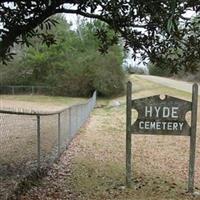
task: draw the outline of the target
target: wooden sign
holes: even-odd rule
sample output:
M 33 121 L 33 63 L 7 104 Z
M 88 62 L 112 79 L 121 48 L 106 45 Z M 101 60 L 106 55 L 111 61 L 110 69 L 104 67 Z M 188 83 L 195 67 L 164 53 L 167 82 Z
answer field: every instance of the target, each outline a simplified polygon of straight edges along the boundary
M 126 183 L 129 188 L 131 185 L 131 134 L 140 134 L 163 135 L 171 135 L 190 136 L 190 146 L 189 173 L 188 188 L 189 192 L 193 192 L 194 184 L 194 173 L 195 159 L 196 137 L 197 111 L 198 93 L 198 85 L 196 84 L 193 85 L 192 98 L 192 102 L 166 95 L 163 98 L 159 95 L 138 99 L 132 100 L 132 86 L 131 82 L 128 82 L 127 87 L 127 95 L 126 128 Z M 132 119 L 132 109 L 136 109 L 138 113 L 138 117 L 135 122 L 131 125 Z M 186 113 L 191 110 L 191 128 L 185 119 Z
M 163 100 L 159 95 L 156 96 L 149 97 L 141 99 L 132 100 L 132 108 L 136 109 L 138 113 L 138 118 L 135 123 L 131 127 L 131 133 L 136 134 L 153 134 L 157 135 L 159 134 L 164 135 L 162 134 L 177 135 L 190 135 L 190 128 L 188 124 L 185 119 L 186 113 L 191 110 L 191 106 L 192 106 L 191 102 L 165 95 Z

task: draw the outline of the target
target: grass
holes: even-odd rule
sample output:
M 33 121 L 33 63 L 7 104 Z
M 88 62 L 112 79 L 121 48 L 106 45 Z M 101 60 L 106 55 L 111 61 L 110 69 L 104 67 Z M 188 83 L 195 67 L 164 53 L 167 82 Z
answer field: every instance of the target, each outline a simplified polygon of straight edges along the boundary
M 175 89 L 170 87 L 162 86 L 153 82 L 146 80 L 145 80 L 140 77 L 136 75 L 135 76 L 131 76 L 130 79 L 133 83 L 133 88 L 134 92 L 136 92 L 136 96 L 139 98 L 141 96 L 149 96 L 149 93 L 151 96 L 153 91 L 153 94 L 165 94 L 173 96 L 180 98 L 182 98 L 186 100 L 191 100 L 191 94 L 187 92 Z M 134 90 L 134 84 L 136 85 L 136 89 Z
M 75 138 L 71 146 L 62 156 L 61 160 L 51 172 L 51 176 L 44 178 L 41 185 L 24 195 L 24 199 L 38 199 L 42 196 L 44 200 L 51 197 L 63 199 L 78 200 L 107 200 L 111 199 L 122 200 L 183 200 L 200 199 L 200 197 L 191 195 L 187 193 L 187 186 L 189 138 L 176 136 L 156 136 L 134 135 L 132 138 L 132 160 L 132 189 L 125 188 L 125 116 L 125 96 L 115 99 L 122 104 L 118 107 L 111 107 L 111 100 L 101 100 L 96 103 L 104 106 L 95 109 L 88 123 L 80 132 L 79 136 Z M 191 95 L 185 92 L 158 85 L 149 81 L 143 80 L 136 76 L 131 76 L 130 79 L 133 83 L 133 98 L 139 98 L 159 94 L 169 94 L 181 98 L 191 100 Z M 195 182 L 196 187 L 195 190 L 199 192 L 200 184 L 200 138 L 198 133 L 197 142 L 196 171 Z M 62 175 L 62 170 L 67 168 L 71 174 Z M 66 163 L 70 163 L 69 167 Z

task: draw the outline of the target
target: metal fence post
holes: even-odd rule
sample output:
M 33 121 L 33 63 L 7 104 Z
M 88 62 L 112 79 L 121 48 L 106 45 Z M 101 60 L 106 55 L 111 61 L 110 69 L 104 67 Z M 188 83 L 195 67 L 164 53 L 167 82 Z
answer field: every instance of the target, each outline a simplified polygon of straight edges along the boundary
M 60 156 L 61 148 L 61 126 L 60 113 L 58 115 L 58 158 Z
M 69 109 L 69 125 L 68 123 L 69 128 L 69 132 L 68 137 L 70 138 L 68 138 L 70 141 L 72 129 L 71 116 L 71 106 Z
M 77 106 L 75 106 L 75 130 L 73 134 L 75 134 L 78 128 L 78 115 Z M 73 136 L 74 138 L 74 135 Z
M 38 169 L 40 169 L 40 165 L 41 165 L 40 161 L 41 149 L 41 139 L 40 130 L 41 132 L 40 125 L 40 115 L 37 115 L 37 159 Z
M 12 88 L 12 95 L 14 95 L 15 94 L 14 87 L 15 86 L 10 87 Z
M 32 95 L 34 95 L 34 86 L 32 86 L 31 90 L 32 88 Z

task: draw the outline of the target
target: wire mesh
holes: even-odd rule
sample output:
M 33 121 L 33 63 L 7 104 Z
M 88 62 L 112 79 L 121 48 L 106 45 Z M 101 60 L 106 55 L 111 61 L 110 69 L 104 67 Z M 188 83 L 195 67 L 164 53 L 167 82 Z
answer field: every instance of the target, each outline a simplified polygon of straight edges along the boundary
M 0 199 L 6 199 L 9 194 L 13 191 L 21 180 L 39 169 L 49 167 L 53 162 L 65 149 L 69 143 L 76 134 L 79 129 L 86 121 L 96 102 L 96 91 L 91 99 L 90 98 L 86 104 L 75 105 L 62 110 L 63 111 L 48 113 L 29 113 L 13 111 L 4 112 L 6 111 L 0 110 Z
M 6 199 L 4 195 L 2 198 L 3 193 L 5 195 L 9 193 L 9 190 L 14 190 L 16 185 L 19 180 L 29 175 L 30 171 L 37 170 L 37 154 L 36 149 L 37 141 L 35 132 L 36 122 L 36 117 L 34 116 L 11 115 L 9 114 L 0 114 L 0 162 L 0 199 Z
M 53 95 L 55 87 L 54 89 L 54 87 L 46 86 L 35 86 L 19 85 L 8 85 L 2 86 L 1 84 L 0 89 L 0 94 L 8 94 L 13 95 L 28 94 L 26 95 L 31 94 L 39 94 L 37 95 L 41 94 L 44 94 Z
M 53 162 L 57 155 L 58 147 L 58 116 L 56 115 L 51 115 L 47 116 L 41 116 L 40 119 L 40 151 L 40 159 L 41 165 L 42 167 L 46 167 L 50 165 Z

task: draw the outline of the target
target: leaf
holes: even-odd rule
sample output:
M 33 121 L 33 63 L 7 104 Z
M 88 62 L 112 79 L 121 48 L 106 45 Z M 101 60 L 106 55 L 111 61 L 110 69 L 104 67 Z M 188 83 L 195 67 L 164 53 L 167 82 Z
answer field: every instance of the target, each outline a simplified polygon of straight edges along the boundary
M 167 29 L 168 33 L 172 33 L 171 32 L 174 28 L 173 20 L 172 17 L 170 17 L 167 23 Z

